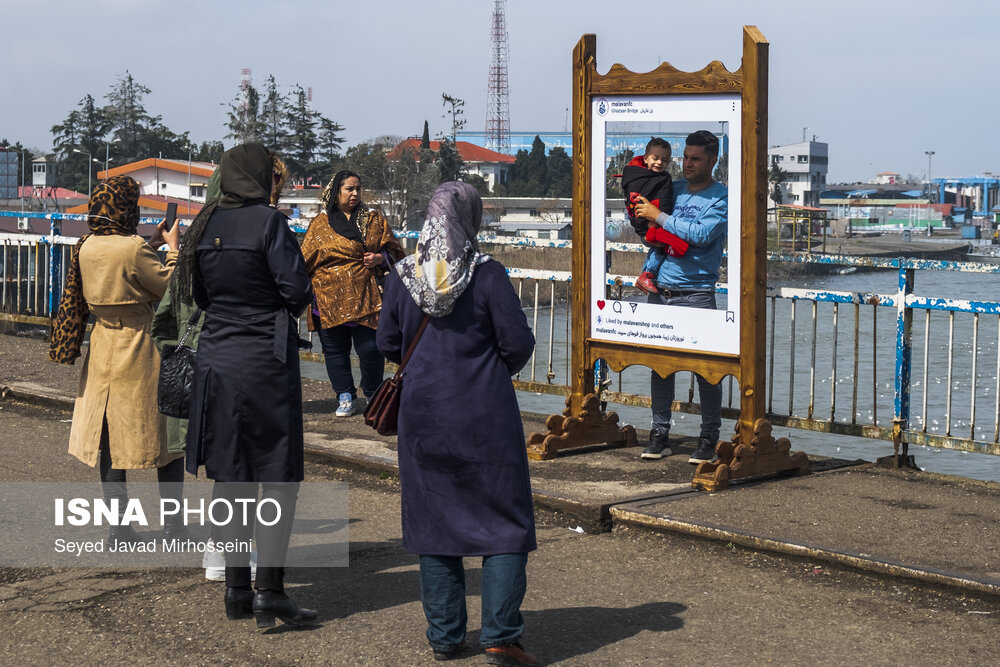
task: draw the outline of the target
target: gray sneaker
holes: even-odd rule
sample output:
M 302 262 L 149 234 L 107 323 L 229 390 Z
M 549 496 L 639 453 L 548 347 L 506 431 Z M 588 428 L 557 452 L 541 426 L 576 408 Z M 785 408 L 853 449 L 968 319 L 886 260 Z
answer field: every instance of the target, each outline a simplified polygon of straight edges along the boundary
M 659 460 L 665 457 L 672 455 L 672 451 L 668 443 L 668 433 L 658 430 L 654 427 L 650 433 L 650 442 L 642 452 L 639 458 L 649 460 Z
M 696 449 L 687 462 L 694 464 L 698 464 L 704 462 L 710 462 L 716 460 L 715 447 L 711 441 L 707 438 L 702 437 L 698 439 L 698 444 Z

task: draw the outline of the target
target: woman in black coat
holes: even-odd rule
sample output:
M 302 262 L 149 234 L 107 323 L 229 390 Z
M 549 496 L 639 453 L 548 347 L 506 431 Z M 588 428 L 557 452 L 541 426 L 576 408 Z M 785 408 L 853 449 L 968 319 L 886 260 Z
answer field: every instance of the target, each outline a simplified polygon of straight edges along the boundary
M 517 296 L 501 264 L 478 252 L 476 237 L 482 218 L 482 201 L 474 188 L 462 182 L 443 183 L 432 196 L 415 254 L 399 262 L 387 280 L 377 334 L 379 350 L 397 364 L 410 345 L 425 316 L 430 319 L 406 367 L 398 421 L 398 453 L 401 487 L 403 546 L 420 555 L 422 602 L 428 623 L 427 636 L 437 658 L 453 657 L 464 641 L 466 621 L 463 556 L 482 557 L 482 630 L 479 640 L 492 664 L 535 664 L 535 659 L 517 643 L 525 625 L 519 609 L 526 590 L 526 554 L 536 548 L 533 508 L 521 415 L 510 377 L 522 368 L 533 352 L 534 339 Z
M 299 484 L 303 478 L 303 428 L 297 333 L 294 319 L 312 300 L 312 291 L 299 248 L 283 214 L 268 205 L 274 177 L 271 153 L 259 143 L 247 143 L 225 152 L 220 163 L 221 198 L 207 205 L 192 224 L 181 251 L 175 294 L 186 300 L 192 298 L 206 314 L 197 352 L 186 452 L 188 471 L 195 475 L 202 464 L 208 477 L 217 481 L 216 497 L 229 499 L 257 497 L 257 483 L 263 483 L 262 499 L 271 497 L 281 506 L 281 520 L 271 526 L 255 526 L 258 556 L 255 596 L 250 587 L 249 553 L 227 553 L 225 604 L 228 618 L 239 618 L 253 611 L 259 627 L 273 627 L 275 616 L 292 625 L 314 622 L 315 612 L 299 608 L 283 592 L 284 567 Z M 239 526 L 235 521 L 222 527 L 223 542 L 247 539 L 253 526 Z

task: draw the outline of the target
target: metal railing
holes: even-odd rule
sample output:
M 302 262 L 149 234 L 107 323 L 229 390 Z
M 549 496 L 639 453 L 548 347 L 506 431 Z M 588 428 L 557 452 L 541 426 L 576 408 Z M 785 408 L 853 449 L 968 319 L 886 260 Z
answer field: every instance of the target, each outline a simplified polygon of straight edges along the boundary
M 897 438 L 906 443 L 1000 455 L 1000 302 L 915 295 L 915 274 L 1000 274 L 999 265 L 963 262 L 768 253 L 768 261 L 788 266 L 806 264 L 830 268 L 891 270 L 897 274 L 897 288 L 893 293 L 826 291 L 797 287 L 771 287 L 768 291 L 767 411 L 773 424 L 793 428 L 886 440 Z M 508 272 L 524 304 L 537 341 L 534 355 L 514 381 L 518 390 L 562 396 L 569 392 L 570 272 L 509 267 Z M 45 323 L 57 304 L 74 238 L 23 234 L 0 234 L 1 319 Z M 604 383 L 602 398 L 614 404 L 648 406 L 648 371 L 632 367 Z M 514 238 L 484 234 L 479 238 L 483 248 L 572 248 L 572 241 Z M 723 416 L 734 419 L 739 413 L 739 397 L 733 378 L 727 378 Z M 634 286 L 634 276 L 608 276 L 608 287 L 618 299 Z M 678 400 L 674 409 L 684 412 L 699 412 L 692 375 L 686 400 Z M 640 244 L 608 243 L 608 250 L 646 252 Z M 416 232 L 400 233 L 400 237 L 416 238 Z M 719 284 L 718 291 L 725 295 L 727 285 Z

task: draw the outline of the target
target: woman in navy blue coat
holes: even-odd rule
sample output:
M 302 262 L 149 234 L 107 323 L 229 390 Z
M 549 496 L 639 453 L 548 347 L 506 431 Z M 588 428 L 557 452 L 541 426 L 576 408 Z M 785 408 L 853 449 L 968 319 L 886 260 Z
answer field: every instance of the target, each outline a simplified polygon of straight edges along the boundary
M 206 314 L 197 349 L 186 451 L 188 471 L 195 475 L 202 464 L 208 477 L 216 481 L 215 496 L 228 499 L 257 497 L 258 483 L 262 483 L 262 497 L 279 503 L 282 518 L 273 525 L 257 524 L 255 534 L 258 547 L 257 593 L 252 592 L 248 552 L 226 553 L 226 615 L 233 620 L 254 613 L 259 628 L 274 626 L 276 616 L 288 624 L 302 625 L 314 622 L 316 612 L 299 608 L 284 594 L 284 566 L 303 467 L 303 438 L 301 384 L 295 320 L 312 300 L 312 289 L 298 245 L 284 215 L 268 204 L 275 175 L 271 153 L 259 143 L 246 143 L 225 152 L 220 163 L 221 198 L 210 203 L 197 215 L 183 241 L 173 292 L 188 305 L 193 299 Z M 252 528 L 234 520 L 219 528 L 224 542 L 247 539 Z
M 377 345 L 386 358 L 399 363 L 425 316 L 431 318 L 405 370 L 398 423 L 398 453 L 401 485 L 402 525 L 405 548 L 420 555 L 423 606 L 428 623 L 427 637 L 437 657 L 452 657 L 464 641 L 466 620 L 463 556 L 483 557 L 481 641 L 491 662 L 515 659 L 514 664 L 534 664 L 517 642 L 525 627 L 519 609 L 526 589 L 525 567 L 528 553 L 536 548 L 533 508 L 521 415 L 510 377 L 522 368 L 532 354 L 535 341 L 517 296 L 501 264 L 480 253 L 475 239 L 482 220 L 482 201 L 474 188 L 462 182 L 442 183 L 431 199 L 415 254 L 399 262 L 387 280 L 377 334 Z

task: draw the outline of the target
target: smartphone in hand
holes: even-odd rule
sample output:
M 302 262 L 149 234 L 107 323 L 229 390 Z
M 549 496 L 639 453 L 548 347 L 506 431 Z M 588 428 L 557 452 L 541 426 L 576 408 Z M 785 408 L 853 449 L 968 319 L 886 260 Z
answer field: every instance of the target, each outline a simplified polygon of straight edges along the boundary
M 164 231 L 169 231 L 172 227 L 176 220 L 177 208 L 177 203 L 168 203 L 167 208 L 165 219 L 165 224 Z

